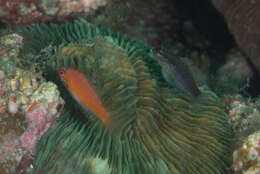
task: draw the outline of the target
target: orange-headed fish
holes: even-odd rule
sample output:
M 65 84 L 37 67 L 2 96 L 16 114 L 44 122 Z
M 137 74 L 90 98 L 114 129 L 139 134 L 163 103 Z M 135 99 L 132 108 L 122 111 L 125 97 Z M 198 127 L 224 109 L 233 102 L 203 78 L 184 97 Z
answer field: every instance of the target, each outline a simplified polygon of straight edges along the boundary
M 85 76 L 85 75 L 78 71 L 74 69 L 70 68 L 63 68 L 59 70 L 60 76 L 60 77 L 63 82 L 67 88 L 68 90 L 72 95 L 82 106 L 82 107 L 96 116 L 106 125 L 109 126 L 112 124 L 112 120 L 110 115 L 103 105 L 101 100 L 100 99 L 92 86 L 88 80 Z

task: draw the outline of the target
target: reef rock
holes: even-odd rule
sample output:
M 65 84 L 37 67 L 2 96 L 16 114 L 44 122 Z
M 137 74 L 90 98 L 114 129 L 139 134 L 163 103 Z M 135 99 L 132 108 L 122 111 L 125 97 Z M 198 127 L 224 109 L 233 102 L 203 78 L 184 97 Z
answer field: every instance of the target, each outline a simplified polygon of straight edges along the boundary
M 227 53 L 226 57 L 226 61 L 218 70 L 216 75 L 216 79 L 214 87 L 215 91 L 219 94 L 237 94 L 242 91 L 247 87 L 249 86 L 249 80 L 253 75 L 252 69 L 250 67 L 244 56 L 242 56 L 240 51 L 238 50 L 240 49 L 232 49 Z
M 242 146 L 238 149 L 236 149 L 233 153 L 233 163 L 232 167 L 234 171 L 234 174 L 241 174 L 239 173 L 248 174 L 258 174 L 260 171 L 259 163 L 260 159 L 259 153 L 260 131 L 257 131 L 249 136 L 244 142 Z
M 36 144 L 45 132 L 50 129 L 55 121 L 59 116 L 64 102 L 59 93 L 55 84 L 44 81 L 41 75 L 35 72 L 32 67 L 26 70 L 18 66 L 18 53 L 21 37 L 11 34 L 0 38 L 1 49 L 0 54 L 0 169 L 1 173 L 15 174 L 14 173 L 19 174 L 28 171 L 32 168 L 33 156 L 35 154 Z
M 5 23 L 14 25 L 17 24 L 30 24 L 39 22 L 52 21 L 62 21 L 70 18 L 77 15 L 87 16 L 100 7 L 104 6 L 112 0 L 36 0 L 38 1 L 32 0 L 21 1 L 17 0 L 0 0 L 0 21 Z
M 235 38 L 237 43 L 242 50 L 250 59 L 260 74 L 260 22 L 258 19 L 260 15 L 260 1 L 254 0 L 239 0 L 235 1 L 231 0 L 210 0 L 215 6 L 223 15 L 225 18 L 229 28 Z

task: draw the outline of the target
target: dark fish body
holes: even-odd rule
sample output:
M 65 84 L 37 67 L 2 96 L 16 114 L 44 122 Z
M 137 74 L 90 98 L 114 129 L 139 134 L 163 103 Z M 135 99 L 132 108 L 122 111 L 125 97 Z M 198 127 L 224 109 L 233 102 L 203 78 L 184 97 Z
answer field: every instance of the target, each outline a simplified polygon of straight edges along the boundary
M 163 76 L 168 83 L 174 87 L 176 87 L 181 90 L 189 93 L 193 96 L 196 97 L 199 95 L 200 95 L 200 90 L 199 90 L 193 77 L 192 74 L 187 66 L 180 60 L 173 57 L 169 57 L 166 55 L 160 52 L 158 52 L 157 55 L 157 59 L 161 67 Z

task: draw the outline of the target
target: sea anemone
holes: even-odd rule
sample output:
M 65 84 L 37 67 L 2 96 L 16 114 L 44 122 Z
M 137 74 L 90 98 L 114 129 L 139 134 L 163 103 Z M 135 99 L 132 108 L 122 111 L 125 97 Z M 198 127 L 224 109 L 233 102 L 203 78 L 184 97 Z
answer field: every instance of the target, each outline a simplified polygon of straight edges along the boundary
M 144 43 L 105 29 L 100 29 L 82 19 L 66 24 L 36 24 L 17 30 L 24 38 L 24 46 L 21 52 L 23 59 L 37 63 L 39 70 L 43 72 L 46 78 L 57 83 L 66 102 L 63 113 L 53 129 L 49 131 L 40 141 L 37 147 L 37 154 L 35 162 L 35 173 L 59 173 L 71 170 L 75 173 L 90 173 L 95 170 L 88 160 L 98 158 L 110 166 L 109 172 L 115 174 L 139 173 L 160 174 L 185 174 L 189 173 L 196 174 L 221 174 L 226 173 L 231 162 L 231 147 L 232 131 L 228 122 L 228 118 L 222 108 L 219 100 L 216 95 L 209 91 L 203 91 L 199 97 L 194 99 L 184 94 L 176 94 L 172 88 L 166 85 L 162 77 L 160 67 L 152 50 Z M 85 75 L 94 87 L 104 106 L 110 114 L 115 122 L 116 131 L 110 131 L 98 118 L 82 109 L 78 102 L 72 97 L 60 82 L 58 70 L 64 67 L 73 68 Z

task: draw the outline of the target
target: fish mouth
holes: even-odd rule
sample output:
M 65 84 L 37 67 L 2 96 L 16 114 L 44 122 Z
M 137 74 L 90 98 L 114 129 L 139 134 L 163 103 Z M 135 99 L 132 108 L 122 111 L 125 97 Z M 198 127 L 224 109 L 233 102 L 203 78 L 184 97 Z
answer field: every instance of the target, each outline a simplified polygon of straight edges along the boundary
M 167 59 L 167 55 L 165 55 L 165 53 L 160 49 L 156 48 L 152 51 L 154 51 L 154 56 L 155 54 L 157 58 L 157 62 L 158 60 L 159 64 L 164 64 L 162 63 L 166 64 L 170 64 L 169 60 Z

